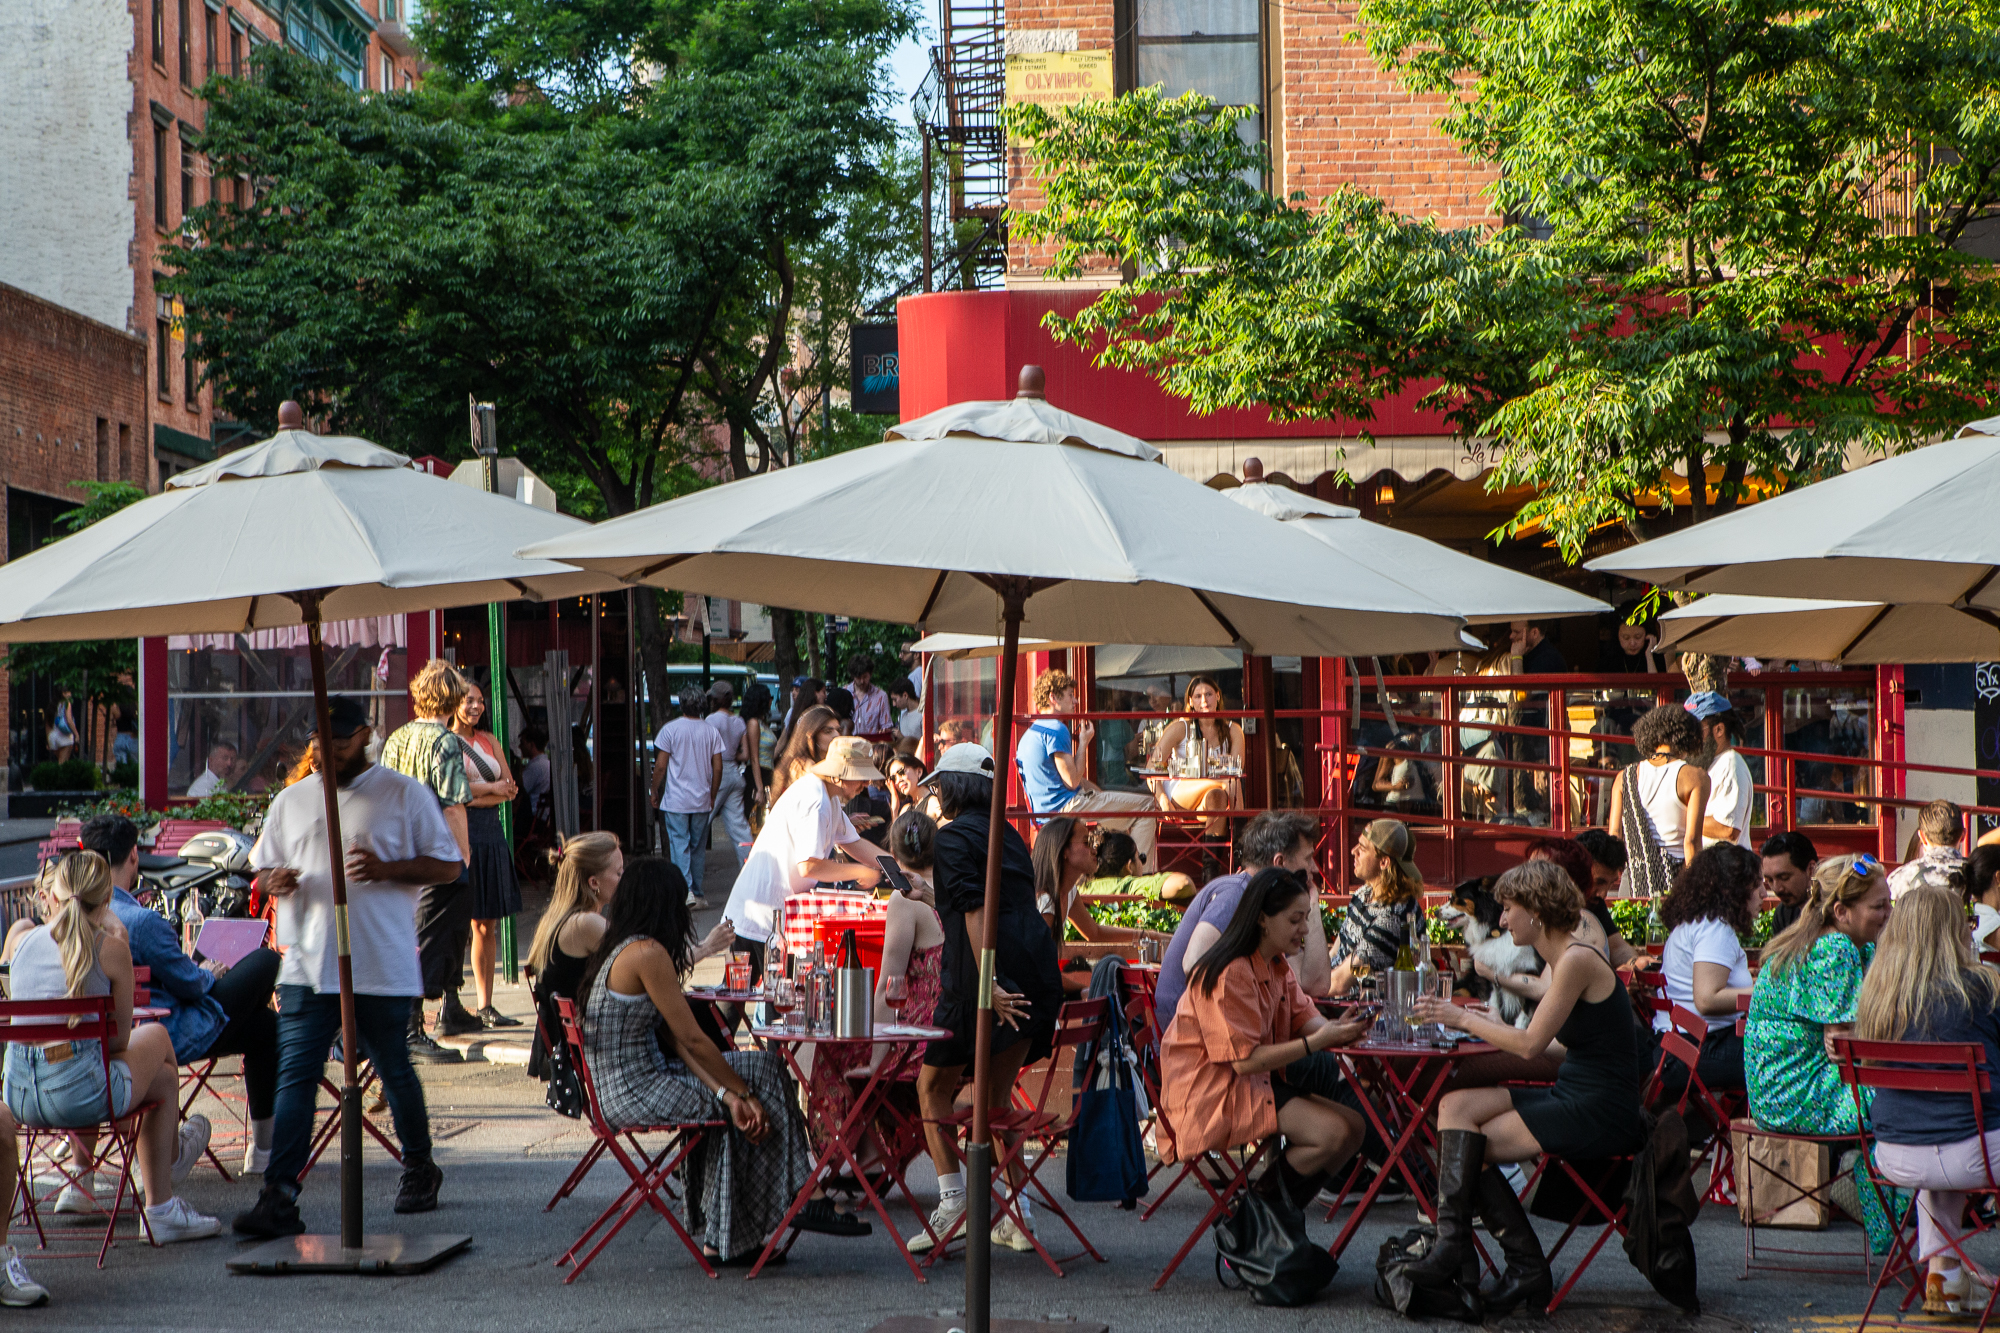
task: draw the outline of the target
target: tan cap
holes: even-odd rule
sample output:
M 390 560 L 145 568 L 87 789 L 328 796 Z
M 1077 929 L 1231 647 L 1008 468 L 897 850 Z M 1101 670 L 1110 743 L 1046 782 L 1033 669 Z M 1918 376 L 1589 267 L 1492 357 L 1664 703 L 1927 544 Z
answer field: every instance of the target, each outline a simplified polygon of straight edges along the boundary
M 1413 839 L 1407 826 L 1399 821 L 1385 818 L 1369 822 L 1362 836 L 1379 852 L 1396 862 L 1406 878 L 1418 886 L 1424 885 L 1424 879 L 1413 858 Z
M 873 765 L 873 751 L 871 743 L 861 737 L 841 736 L 831 742 L 826 758 L 813 765 L 810 771 L 819 777 L 839 781 L 883 781 L 885 776 Z

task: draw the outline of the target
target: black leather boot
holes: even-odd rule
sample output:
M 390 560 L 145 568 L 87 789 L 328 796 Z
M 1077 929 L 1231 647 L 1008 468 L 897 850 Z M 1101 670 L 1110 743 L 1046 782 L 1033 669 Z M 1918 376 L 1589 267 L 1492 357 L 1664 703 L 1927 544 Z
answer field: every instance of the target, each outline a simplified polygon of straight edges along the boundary
M 1439 1183 L 1436 1224 L 1437 1240 L 1429 1254 L 1405 1269 L 1411 1281 L 1422 1286 L 1443 1287 L 1460 1280 L 1465 1258 L 1472 1249 L 1471 1236 L 1473 1210 L 1483 1164 L 1486 1136 L 1471 1131 L 1444 1130 L 1439 1133 L 1438 1171 Z
M 1532 1224 L 1512 1186 L 1500 1170 L 1488 1166 L 1478 1177 L 1477 1200 L 1481 1222 L 1506 1257 L 1505 1272 L 1480 1289 L 1488 1313 L 1503 1316 L 1524 1305 L 1529 1314 L 1545 1315 L 1552 1293 L 1552 1274 Z
M 1325 1183 L 1325 1176 L 1320 1172 L 1306 1177 L 1292 1167 L 1284 1153 L 1280 1152 L 1278 1156 L 1279 1173 L 1282 1189 L 1293 1205 L 1302 1209 L 1313 1201 Z

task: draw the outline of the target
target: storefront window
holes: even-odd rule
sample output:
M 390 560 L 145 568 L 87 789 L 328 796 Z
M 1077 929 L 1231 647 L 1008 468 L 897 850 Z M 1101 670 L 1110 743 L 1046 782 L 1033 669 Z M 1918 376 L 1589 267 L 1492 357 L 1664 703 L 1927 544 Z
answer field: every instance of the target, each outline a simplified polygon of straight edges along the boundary
M 280 789 L 287 771 L 304 752 L 315 725 L 310 665 L 302 628 L 243 635 L 176 636 L 168 641 L 168 788 L 170 796 L 186 796 L 192 786 L 202 795 L 219 784 L 223 790 L 258 793 Z M 371 753 L 377 755 L 389 732 L 409 720 L 407 652 L 402 642 L 402 616 L 338 623 L 326 626 L 327 679 L 330 692 L 362 698 L 369 707 L 374 731 Z
M 1094 779 L 1107 790 L 1145 791 L 1148 783 L 1133 774 L 1133 769 L 1146 767 L 1158 745 L 1160 734 L 1180 711 L 1189 686 L 1198 676 L 1213 679 L 1221 688 L 1224 710 L 1242 709 L 1244 696 L 1242 653 L 1232 649 L 1146 645 L 1104 645 L 1095 650 L 1091 712 L 1156 714 L 1145 719 L 1107 719 L 1097 724 L 1093 770 Z

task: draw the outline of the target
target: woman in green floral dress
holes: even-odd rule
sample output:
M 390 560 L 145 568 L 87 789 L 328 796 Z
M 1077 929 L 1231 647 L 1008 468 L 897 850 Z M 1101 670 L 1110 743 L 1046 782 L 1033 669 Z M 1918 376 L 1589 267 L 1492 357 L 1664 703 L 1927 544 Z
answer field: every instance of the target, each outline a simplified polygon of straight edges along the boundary
M 1860 1126 L 1855 1097 L 1842 1083 L 1828 1044 L 1831 1038 L 1848 1035 L 1854 1021 L 1863 975 L 1891 910 L 1887 876 L 1880 863 L 1870 856 L 1844 856 L 1823 861 L 1814 874 L 1812 892 L 1797 921 L 1768 944 L 1752 995 L 1745 1036 L 1745 1059 L 1751 1116 L 1765 1129 L 1831 1135 L 1855 1133 Z M 1872 1190 L 1860 1190 L 1863 1217 L 1875 1252 L 1886 1252 L 1891 1229 Z

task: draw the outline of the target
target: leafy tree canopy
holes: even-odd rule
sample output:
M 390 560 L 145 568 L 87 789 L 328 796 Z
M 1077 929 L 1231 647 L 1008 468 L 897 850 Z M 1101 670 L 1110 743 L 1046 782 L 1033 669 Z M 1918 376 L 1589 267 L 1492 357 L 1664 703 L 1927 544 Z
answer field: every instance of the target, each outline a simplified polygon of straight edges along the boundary
M 1048 179 L 1046 207 L 1015 222 L 1022 235 L 1057 242 L 1056 274 L 1077 274 L 1109 254 L 1139 275 L 1054 330 L 1098 345 L 1103 363 L 1147 369 L 1200 410 L 1266 404 L 1281 418 L 1342 415 L 1366 424 L 1380 398 L 1417 383 L 1462 433 L 1495 437 L 1494 487 L 1538 488 L 1511 526 L 1544 523 L 1574 559 L 1591 531 L 1613 521 L 1640 527 L 1640 505 L 1674 469 L 1698 480 L 1688 495 L 1695 519 L 1736 504 L 1753 480 L 1783 486 L 1839 468 L 1849 449 L 1906 449 L 1987 411 L 2000 371 L 2000 299 L 1981 249 L 1998 250 L 1987 215 L 2000 205 L 2000 59 L 1991 0 L 1946 12 L 1897 0 L 1845 0 L 1805 9 L 1764 0 L 1364 0 L 1361 33 L 1374 57 L 1413 90 L 1440 98 L 1442 131 L 1491 172 L 1495 213 L 1515 224 L 1453 231 L 1395 213 L 1357 188 L 1318 201 L 1277 199 L 1245 181 L 1269 169 L 1262 146 L 1241 143 L 1229 110 L 1145 91 L 1059 115 L 1022 107 L 1014 115 Z

